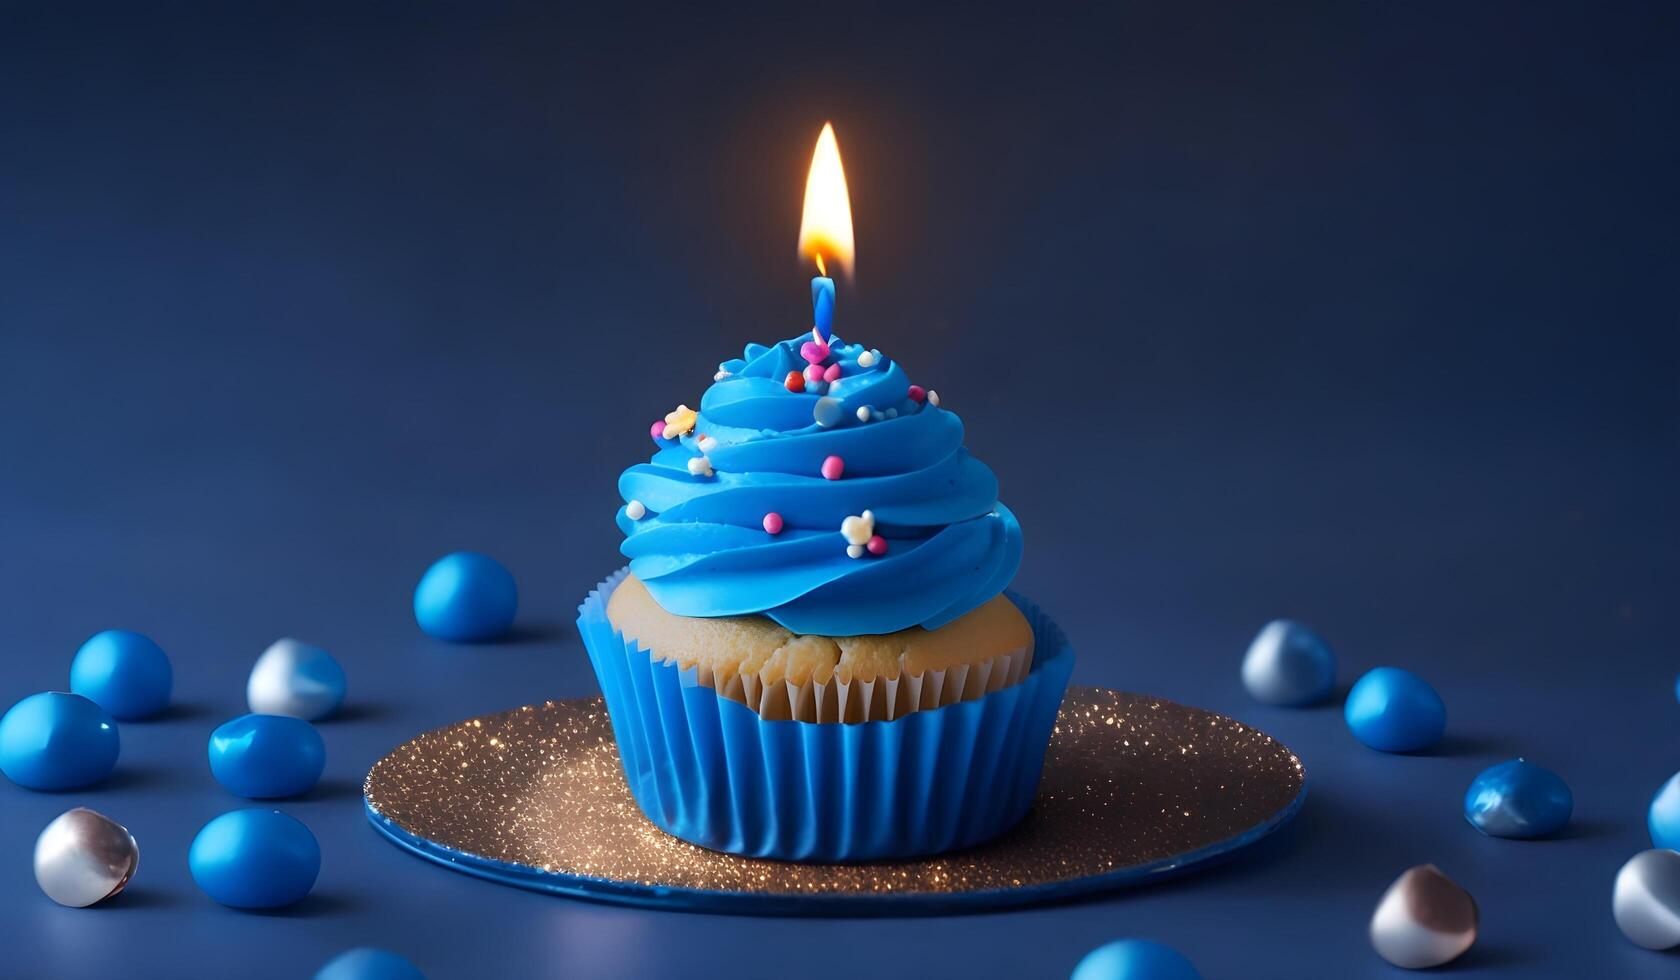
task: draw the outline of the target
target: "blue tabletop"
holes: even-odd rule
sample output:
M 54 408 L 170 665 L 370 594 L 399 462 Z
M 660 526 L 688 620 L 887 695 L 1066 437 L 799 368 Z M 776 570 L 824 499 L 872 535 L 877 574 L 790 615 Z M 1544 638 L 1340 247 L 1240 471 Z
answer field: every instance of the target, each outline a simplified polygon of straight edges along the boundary
M 163 721 L 123 725 L 119 771 L 88 790 L 44 795 L 0 782 L 0 976 L 305 977 L 340 948 L 373 943 L 408 955 L 432 977 L 1063 976 L 1089 947 L 1122 935 L 1171 943 L 1213 978 L 1387 976 L 1364 934 L 1376 898 L 1406 866 L 1432 861 L 1476 895 L 1483 938 L 1451 972 L 1465 977 L 1651 977 L 1677 962 L 1627 943 L 1608 913 L 1612 876 L 1647 841 L 1643 808 L 1679 763 L 1675 585 L 1680 579 L 1680 337 L 1675 308 L 1677 22 L 1671 8 L 1559 9 L 1533 4 L 1127 5 L 1124 10 L 958 7 L 916 13 L 818 5 L 761 16 L 680 6 L 620 11 L 406 4 L 331 7 L 171 6 L 77 15 L 7 8 L 0 26 L 0 702 L 65 685 L 71 653 L 94 631 L 120 626 L 152 635 L 174 658 L 178 704 Z M 922 919 L 768 920 L 630 910 L 517 891 L 426 865 L 381 839 L 363 820 L 358 783 L 372 761 L 414 733 L 473 715 L 597 690 L 571 622 L 584 591 L 617 566 L 616 473 L 648 452 L 647 423 L 699 393 L 719 359 L 807 324 L 808 285 L 793 253 L 805 164 L 823 119 L 836 122 L 856 212 L 859 277 L 839 295 L 836 331 L 897 355 L 958 414 L 1027 532 L 1018 588 L 1058 617 L 1081 654 L 1074 681 L 1147 692 L 1229 713 L 1281 737 L 1303 757 L 1313 788 L 1295 827 L 1238 862 L 1149 890 L 1035 910 Z M 349 706 L 321 727 L 329 755 L 323 785 L 284 808 L 315 830 L 325 862 L 315 893 L 295 909 L 259 916 L 217 907 L 188 878 L 186 847 L 204 821 L 240 804 L 211 780 L 205 754 L 210 729 L 240 712 L 252 660 L 280 635 L 331 648 L 349 672 Z M 1278 615 L 1314 624 L 1340 653 L 1343 684 L 1381 663 L 1410 667 L 1437 685 L 1449 708 L 1447 741 L 1420 757 L 1379 755 L 1354 742 L 1336 709 L 1266 709 L 1242 692 L 1236 666 L 1253 631 Z M 55 907 L 30 879 L 33 836 L 62 809 L 85 803 L 127 824 L 143 851 L 130 891 L 91 911 Z M 452 647 L 419 634 L 408 602 L 427 562 L 459 547 L 496 554 L 519 578 L 519 630 L 505 643 Z M 1577 819 L 1561 839 L 1523 843 L 1481 837 L 1459 814 L 1464 787 L 1482 766 L 1520 755 L 1554 768 L 1574 787 Z

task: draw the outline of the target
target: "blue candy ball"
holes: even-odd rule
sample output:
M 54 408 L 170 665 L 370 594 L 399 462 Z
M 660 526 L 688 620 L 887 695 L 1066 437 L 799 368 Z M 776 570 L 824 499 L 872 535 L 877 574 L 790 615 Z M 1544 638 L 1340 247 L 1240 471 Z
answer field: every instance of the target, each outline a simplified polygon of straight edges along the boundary
M 114 768 L 121 748 L 116 724 L 100 706 L 80 695 L 58 692 L 42 692 L 22 699 L 0 718 L 0 770 L 16 784 L 35 790 L 63 790 L 85 787 L 107 776 Z
M 1305 706 L 1324 699 L 1332 692 L 1335 680 L 1335 657 L 1329 646 L 1309 628 L 1288 620 L 1276 620 L 1263 627 L 1250 644 L 1242 664 L 1242 681 L 1251 695 L 1263 703 L 1282 706 Z
M 1573 795 L 1560 776 L 1547 769 L 1517 758 L 1485 769 L 1470 784 L 1464 799 L 1465 818 L 1479 830 L 1491 836 L 1522 839 L 1546 836 L 1560 831 L 1568 822 L 1573 810 Z
M 314 980 L 425 980 L 424 975 L 408 960 L 392 952 L 371 947 L 359 947 L 340 954 L 324 966 L 315 976 Z
M 323 738 L 312 725 L 298 718 L 277 715 L 247 714 L 221 725 L 210 735 L 208 753 L 212 775 L 226 788 L 237 795 L 254 799 L 286 797 L 302 794 L 316 785 L 324 769 L 325 749 Z
M 1146 940 L 1127 939 L 1111 942 L 1092 951 L 1081 960 L 1070 976 L 1070 980 L 1200 980 L 1200 975 L 1186 958 L 1172 948 Z
M 93 636 L 82 645 L 73 659 L 70 670 L 70 690 L 95 702 L 118 720 L 137 720 L 157 715 L 168 705 L 173 677 L 170 661 L 162 649 L 148 637 L 129 630 L 107 630 Z
M 416 589 L 413 604 L 416 619 L 421 629 L 429 635 L 449 641 L 466 642 L 494 639 L 505 634 L 512 625 L 517 608 L 517 590 L 513 577 L 499 562 L 487 556 L 469 552 L 456 552 L 439 559 L 425 572 Z
M 1663 784 L 1651 801 L 1648 811 L 1648 827 L 1654 846 L 1663 849 L 1680 850 L 1680 772 Z
M 1353 685 L 1345 701 L 1344 714 L 1347 725 L 1357 739 L 1371 748 L 1387 752 L 1411 752 L 1428 748 L 1438 742 L 1444 733 L 1446 716 L 1444 702 L 1429 684 L 1410 672 L 1394 667 L 1379 667 L 1368 672 Z
M 309 893 L 318 875 L 321 861 L 319 845 L 306 825 L 281 811 L 269 809 L 242 809 L 225 813 L 209 821 L 194 838 L 189 850 L 189 869 L 197 885 L 214 900 L 229 907 L 254 909 L 279 907 L 297 903 Z

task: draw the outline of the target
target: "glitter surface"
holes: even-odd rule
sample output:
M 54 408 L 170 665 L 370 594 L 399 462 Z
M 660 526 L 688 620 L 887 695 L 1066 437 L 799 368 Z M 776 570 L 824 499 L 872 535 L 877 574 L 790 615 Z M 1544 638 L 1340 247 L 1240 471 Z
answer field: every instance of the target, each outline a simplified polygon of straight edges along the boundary
M 474 719 L 420 735 L 375 763 L 364 784 L 367 809 L 375 826 L 411 851 L 464 871 L 527 887 L 644 905 L 783 913 L 854 911 L 919 902 L 929 910 L 1025 903 L 1150 880 L 1255 841 L 1292 817 L 1303 795 L 1305 774 L 1298 758 L 1273 738 L 1230 718 L 1157 698 L 1074 686 L 1062 707 L 1035 806 L 1018 828 L 982 847 L 926 859 L 847 865 L 795 864 L 712 852 L 668 836 L 643 817 L 627 789 L 604 705 L 599 697 L 553 702 Z

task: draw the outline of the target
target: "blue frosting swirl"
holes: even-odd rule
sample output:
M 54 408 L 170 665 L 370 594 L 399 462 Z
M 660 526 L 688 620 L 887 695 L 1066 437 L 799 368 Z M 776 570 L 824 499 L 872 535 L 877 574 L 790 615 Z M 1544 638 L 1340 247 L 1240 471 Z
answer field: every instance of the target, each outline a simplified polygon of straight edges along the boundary
M 998 483 L 990 469 L 967 453 L 959 416 L 909 396 L 910 383 L 900 364 L 879 354 L 867 368 L 857 362 L 868 349 L 833 338 L 826 364 L 839 364 L 843 375 L 822 394 L 788 391 L 785 376 L 808 366 L 799 351 L 809 334 L 769 346 L 749 344 L 740 358 L 721 364 L 719 377 L 703 395 L 694 429 L 677 439 L 660 439 L 651 461 L 628 467 L 619 478 L 619 493 L 647 509 L 639 521 L 621 507 L 617 519 L 632 570 L 664 609 L 680 616 L 707 617 L 761 613 L 796 633 L 836 636 L 886 633 L 918 625 L 934 630 L 999 594 L 1012 580 L 1022 554 L 1021 532 L 1014 515 L 997 500 Z M 849 556 L 841 522 L 869 510 L 889 549 L 885 555 Z M 845 461 L 842 479 L 824 479 L 820 467 L 831 454 Z M 763 518 L 772 511 L 783 517 L 784 529 L 774 536 L 763 529 Z M 706 455 L 713 474 L 692 474 L 689 461 Z M 824 404 L 826 426 L 815 420 L 819 397 L 838 401 Z M 857 410 L 867 405 L 875 417 L 859 421 Z

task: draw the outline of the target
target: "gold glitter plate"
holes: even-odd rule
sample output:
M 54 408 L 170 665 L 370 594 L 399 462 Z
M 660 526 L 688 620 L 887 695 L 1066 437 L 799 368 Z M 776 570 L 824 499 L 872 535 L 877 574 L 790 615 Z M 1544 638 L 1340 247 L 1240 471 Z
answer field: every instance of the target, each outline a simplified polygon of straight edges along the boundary
M 714 852 L 668 836 L 644 817 L 628 791 L 603 701 L 598 697 L 551 702 L 473 719 L 417 736 L 374 764 L 364 783 L 365 805 L 372 824 L 397 844 L 438 864 L 512 885 L 584 898 L 654 907 L 759 914 L 916 914 L 1018 906 L 1159 880 L 1252 844 L 1290 820 L 1305 797 L 1305 772 L 1297 756 L 1268 735 L 1225 716 L 1153 697 L 1073 686 L 1062 706 L 1033 809 L 1020 826 L 987 845 L 930 858 L 858 864 L 797 864 Z

